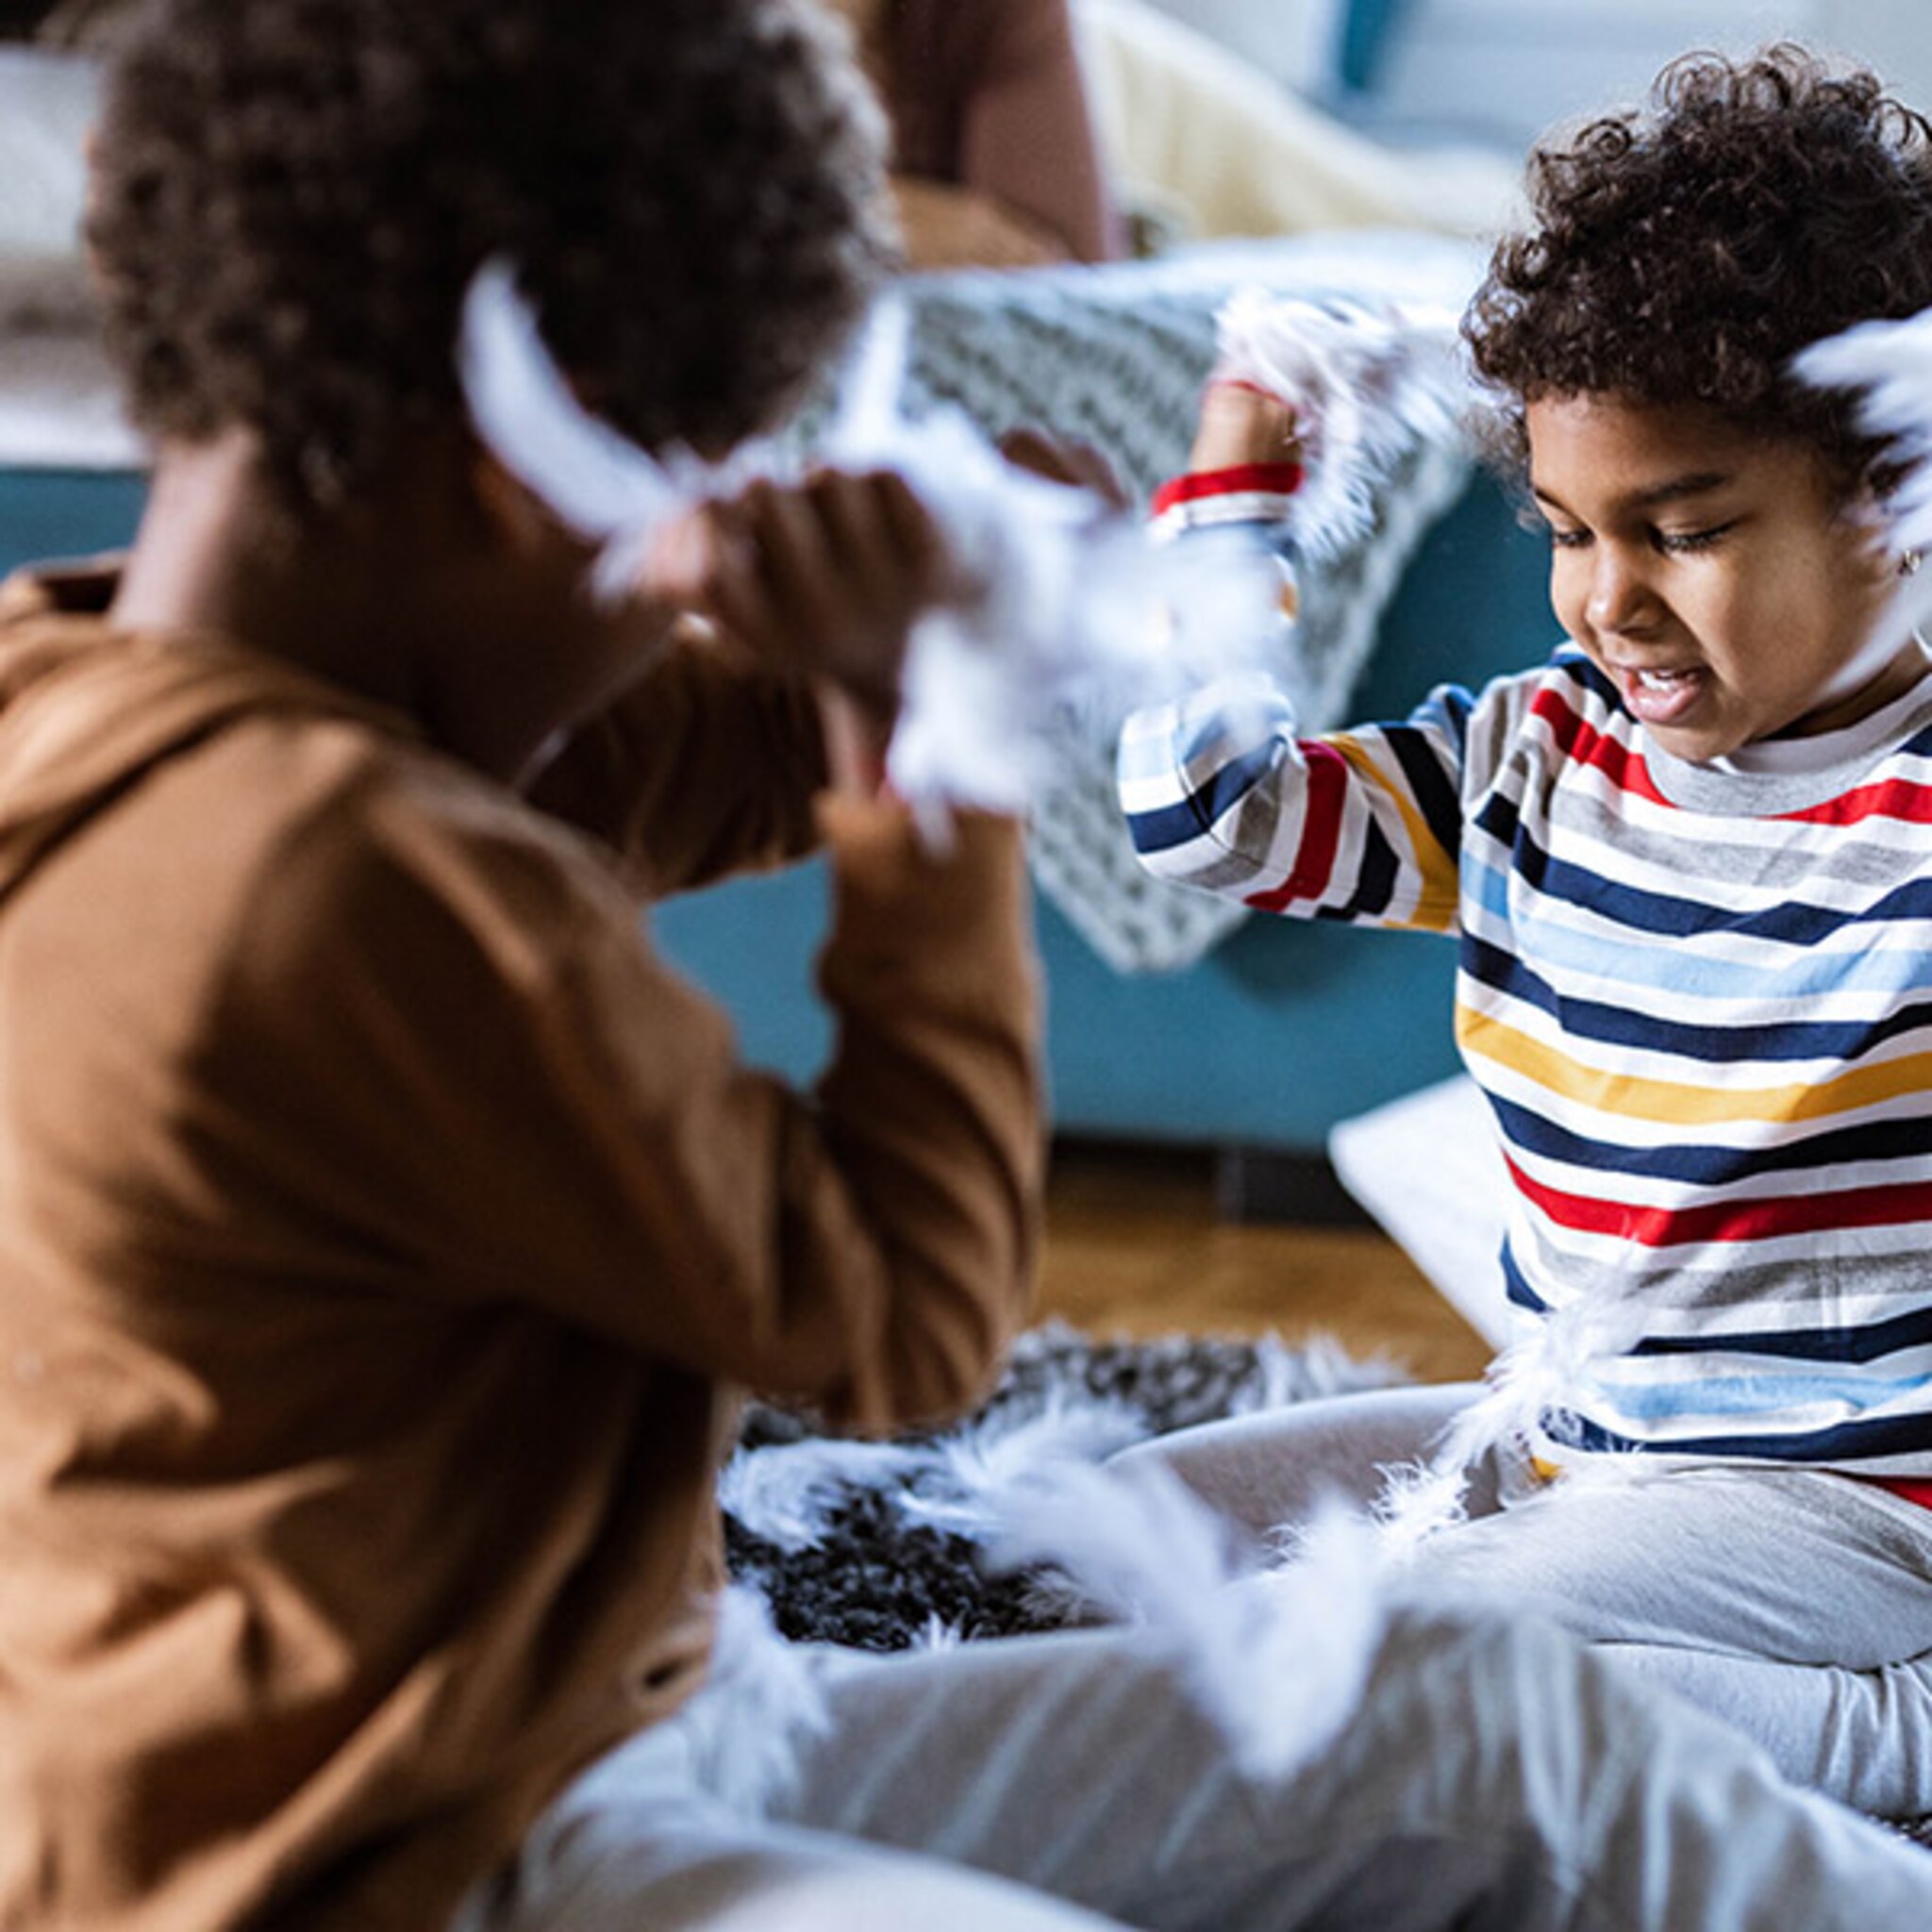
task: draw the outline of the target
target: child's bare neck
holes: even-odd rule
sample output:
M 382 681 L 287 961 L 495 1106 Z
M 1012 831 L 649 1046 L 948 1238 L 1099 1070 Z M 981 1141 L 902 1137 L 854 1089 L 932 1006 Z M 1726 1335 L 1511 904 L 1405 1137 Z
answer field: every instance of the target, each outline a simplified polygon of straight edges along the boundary
M 372 520 L 297 522 L 275 501 L 246 435 L 228 431 L 206 442 L 168 446 L 158 457 L 139 536 L 126 560 L 110 614 L 117 626 L 157 633 L 212 633 L 359 689 L 394 686 L 400 668 L 392 653 L 374 654 L 369 642 L 392 605 L 395 582 L 372 567 Z
M 578 721 L 659 645 L 666 614 L 641 603 L 610 615 L 581 593 L 590 552 L 461 435 L 424 439 L 384 485 L 337 513 L 294 519 L 278 501 L 245 434 L 164 450 L 156 469 L 149 504 L 108 616 L 118 627 L 159 634 L 214 634 L 408 713 L 435 744 L 496 777 L 518 783 L 545 741 Z
M 216 635 L 409 714 L 449 749 L 491 771 L 512 766 L 527 750 L 451 725 L 449 720 L 506 709 L 490 692 L 482 703 L 458 686 L 465 667 L 489 661 L 488 638 L 520 603 L 473 516 L 466 514 L 457 474 L 430 451 L 405 481 L 337 514 L 296 518 L 277 500 L 245 433 L 164 449 L 156 466 L 147 508 L 108 615 L 118 627 L 158 634 Z

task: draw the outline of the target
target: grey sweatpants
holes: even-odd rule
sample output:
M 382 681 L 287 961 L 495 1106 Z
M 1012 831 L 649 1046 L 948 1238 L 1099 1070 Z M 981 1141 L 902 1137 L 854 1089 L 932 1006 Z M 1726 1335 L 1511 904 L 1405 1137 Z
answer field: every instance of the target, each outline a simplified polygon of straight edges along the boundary
M 451 1932 L 1069 1932 L 1108 1925 L 1208 1932 L 1924 1932 L 1932 1924 L 1932 1855 L 1779 1779 L 1754 1747 L 1675 1699 L 1653 1697 L 1574 1639 L 1540 1621 L 1397 1611 L 1379 1648 L 1355 1721 L 1314 1762 L 1275 1780 L 1243 1775 L 1146 1638 L 1122 1630 L 991 1641 L 897 1658 L 811 1651 L 830 1722 L 800 1743 L 789 1793 L 734 1800 L 724 1761 L 758 1716 L 725 1676 L 686 1709 L 594 1766 L 539 1822 L 516 1862 L 473 1895 Z
M 1608 1474 L 1531 1486 L 1499 1455 L 1471 1473 L 1470 1518 L 1422 1541 L 1407 1576 L 1424 1600 L 1484 1598 L 1542 1613 L 1757 1740 L 1787 1777 L 1880 1816 L 1932 1813 L 1932 1513 L 1854 1479 L 1820 1472 L 1770 1468 L 1646 1469 L 1633 1457 Z M 1457 1411 L 1481 1391 L 1462 1385 L 1351 1394 L 1190 1430 L 1140 1446 L 1119 1459 L 1159 1458 L 1219 1508 L 1260 1533 L 1304 1520 L 1323 1496 L 1368 1505 L 1381 1488 L 1380 1468 L 1426 1458 Z

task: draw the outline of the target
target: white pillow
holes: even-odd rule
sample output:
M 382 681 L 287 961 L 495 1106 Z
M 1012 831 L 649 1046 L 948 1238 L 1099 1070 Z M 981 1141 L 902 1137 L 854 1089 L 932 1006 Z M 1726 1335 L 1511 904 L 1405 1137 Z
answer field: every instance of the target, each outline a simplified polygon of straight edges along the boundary
M 79 236 L 86 194 L 86 143 L 98 104 L 98 66 L 87 58 L 26 46 L 0 45 L 0 325 L 58 327 L 87 323 L 92 312 L 92 291 Z
M 1489 1107 L 1472 1078 L 1459 1074 L 1335 1125 L 1328 1140 L 1329 1158 L 1342 1184 L 1481 1336 L 1498 1349 L 1520 1334 L 1521 1315 L 1507 1299 L 1499 1257 L 1512 1193 Z

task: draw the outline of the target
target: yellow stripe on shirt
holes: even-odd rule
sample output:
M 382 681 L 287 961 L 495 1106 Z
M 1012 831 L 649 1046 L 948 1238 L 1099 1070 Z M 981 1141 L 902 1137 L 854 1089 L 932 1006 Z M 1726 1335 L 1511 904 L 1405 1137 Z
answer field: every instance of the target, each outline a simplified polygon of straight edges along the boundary
M 1362 780 L 1391 801 L 1402 821 L 1411 860 L 1421 878 L 1414 908 L 1407 923 L 1421 931 L 1449 932 L 1455 926 L 1458 913 L 1458 878 L 1454 856 L 1446 852 L 1410 799 L 1406 783 L 1388 775 L 1359 738 L 1344 732 L 1324 736 L 1323 742 L 1336 750 Z
M 1682 1125 L 1825 1119 L 1932 1090 L 1932 1054 L 1914 1054 L 1874 1065 L 1856 1066 L 1828 1080 L 1754 1087 L 1716 1087 L 1618 1074 L 1589 1066 L 1492 1017 L 1457 1003 L 1457 1036 L 1466 1053 L 1486 1059 L 1568 1101 L 1607 1115 Z

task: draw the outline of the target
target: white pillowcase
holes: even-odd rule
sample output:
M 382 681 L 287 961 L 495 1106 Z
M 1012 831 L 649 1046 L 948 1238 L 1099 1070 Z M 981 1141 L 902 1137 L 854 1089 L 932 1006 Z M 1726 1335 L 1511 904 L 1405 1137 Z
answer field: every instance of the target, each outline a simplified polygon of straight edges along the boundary
M 1335 1125 L 1328 1140 L 1329 1158 L 1343 1185 L 1487 1342 L 1500 1349 L 1520 1336 L 1524 1318 L 1507 1299 L 1499 1256 L 1513 1194 L 1488 1104 L 1470 1076 L 1458 1074 Z
M 0 326 L 58 329 L 89 324 L 93 311 L 92 291 L 79 235 L 86 193 L 86 143 L 99 100 L 98 64 L 85 58 L 25 46 L 0 46 Z

